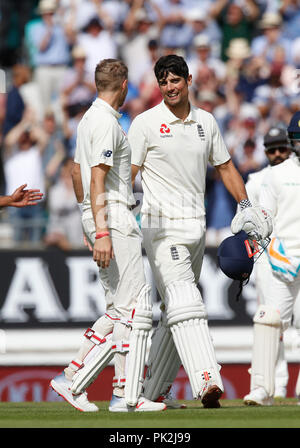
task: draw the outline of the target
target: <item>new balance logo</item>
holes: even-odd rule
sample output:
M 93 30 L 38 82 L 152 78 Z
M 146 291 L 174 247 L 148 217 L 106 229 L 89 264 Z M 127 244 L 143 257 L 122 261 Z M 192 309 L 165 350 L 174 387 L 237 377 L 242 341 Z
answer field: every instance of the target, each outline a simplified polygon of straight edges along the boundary
M 179 256 L 178 251 L 176 246 L 173 246 L 170 248 L 172 260 L 179 260 Z
M 204 141 L 205 141 L 205 135 L 202 125 L 198 124 L 197 127 L 198 134 L 201 140 Z

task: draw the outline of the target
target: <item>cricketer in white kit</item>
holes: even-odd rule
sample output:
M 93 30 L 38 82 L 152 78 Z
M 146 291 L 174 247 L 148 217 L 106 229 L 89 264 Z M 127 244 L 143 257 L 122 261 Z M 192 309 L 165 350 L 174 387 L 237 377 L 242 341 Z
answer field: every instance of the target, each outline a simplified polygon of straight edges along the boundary
M 251 380 L 250 393 L 244 397 L 244 404 L 249 405 L 272 405 L 275 391 L 275 367 L 278 359 L 280 347 L 280 335 L 290 326 L 295 305 L 300 298 L 300 238 L 299 234 L 300 216 L 300 150 L 292 146 L 293 153 L 288 159 L 277 165 L 266 169 L 261 184 L 259 199 L 261 206 L 267 206 L 272 213 L 274 226 L 274 234 L 268 249 L 268 261 L 272 269 L 265 268 L 263 274 L 265 278 L 261 280 L 262 292 L 264 299 L 264 305 L 259 306 L 254 317 L 254 338 L 251 371 Z M 300 113 L 299 115 L 299 133 L 300 131 Z M 298 386 L 298 395 L 300 395 L 299 384 Z
M 115 374 L 113 380 L 113 397 L 109 407 L 110 412 L 135 412 L 164 410 L 166 406 L 162 403 L 153 403 L 140 395 L 145 365 L 147 340 L 152 328 L 152 306 L 150 296 L 150 287 L 146 284 L 141 249 L 141 233 L 131 209 L 135 204 L 131 183 L 130 148 L 126 137 L 118 121 L 121 116 L 117 109 L 124 103 L 127 92 L 128 69 L 122 62 L 114 59 L 100 61 L 96 68 L 95 75 L 98 97 L 84 115 L 78 126 L 76 151 L 74 162 L 80 169 L 75 187 L 77 199 L 82 199 L 82 222 L 84 233 L 93 249 L 93 257 L 99 267 L 100 280 L 105 292 L 106 312 L 84 333 L 85 339 L 75 359 L 71 361 L 62 374 L 51 381 L 51 386 L 71 404 L 78 409 L 87 412 L 99 410 L 96 406 L 88 401 L 85 390 L 110 361 L 114 358 Z
M 174 54 L 158 59 L 154 71 L 164 100 L 155 107 L 137 116 L 133 121 L 129 130 L 128 136 L 132 151 L 132 174 L 133 180 L 140 169 L 144 197 L 141 211 L 142 221 L 143 242 L 163 304 L 161 321 L 153 337 L 148 364 L 148 368 L 143 390 L 146 397 L 153 400 L 166 395 L 182 363 L 188 376 L 194 399 L 200 399 L 205 407 L 220 407 L 219 399 L 224 390 L 220 373 L 208 327 L 206 309 L 197 285 L 199 280 L 205 247 L 205 208 L 204 203 L 206 170 L 208 163 L 214 165 L 219 172 L 226 187 L 238 202 L 247 200 L 247 196 L 242 178 L 234 167 L 215 120 L 211 114 L 190 104 L 188 98 L 188 88 L 192 81 L 188 68 L 183 58 Z M 252 210 L 246 219 L 244 211 L 239 214 L 239 221 L 235 227 L 235 233 L 241 230 L 248 221 L 249 231 L 260 226 L 260 222 L 264 222 L 266 218 L 260 218 L 260 210 Z
M 291 151 L 286 130 L 280 127 L 272 126 L 264 137 L 265 154 L 269 164 L 261 170 L 250 174 L 246 183 L 246 189 L 248 197 L 252 204 L 259 205 L 259 198 L 263 179 L 267 172 L 273 166 L 280 164 L 290 156 Z M 257 295 L 258 305 L 267 305 L 265 297 L 272 281 L 272 269 L 269 260 L 267 250 L 262 252 L 254 264 L 255 280 L 255 284 Z M 274 397 L 285 397 L 287 393 L 287 387 L 289 376 L 287 362 L 285 358 L 283 335 L 281 333 L 280 337 L 278 355 L 276 362 L 275 375 L 275 388 Z M 294 323 L 295 329 L 300 323 L 300 302 L 296 301 L 294 308 Z M 249 393 L 246 397 L 246 401 L 249 401 Z M 256 339 L 257 344 L 261 344 L 261 342 Z M 271 237 L 275 237 L 274 232 Z

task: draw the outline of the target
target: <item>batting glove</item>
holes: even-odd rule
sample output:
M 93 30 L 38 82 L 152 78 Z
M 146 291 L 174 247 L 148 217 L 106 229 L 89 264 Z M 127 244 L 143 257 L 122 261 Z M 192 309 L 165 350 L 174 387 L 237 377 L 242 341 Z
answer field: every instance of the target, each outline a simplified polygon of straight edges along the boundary
M 259 240 L 265 239 L 271 235 L 273 228 L 272 219 L 270 215 L 266 210 L 259 206 L 248 206 L 236 214 L 231 223 L 231 230 L 234 235 L 242 230 L 243 230 L 248 234 L 251 239 Z

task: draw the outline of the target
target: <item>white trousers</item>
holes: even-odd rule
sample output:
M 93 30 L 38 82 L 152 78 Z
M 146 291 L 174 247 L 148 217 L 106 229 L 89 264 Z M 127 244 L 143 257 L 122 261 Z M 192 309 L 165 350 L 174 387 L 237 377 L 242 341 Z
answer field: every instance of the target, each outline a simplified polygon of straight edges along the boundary
M 279 279 L 273 274 L 272 269 L 267 259 L 267 255 L 263 254 L 255 264 L 256 274 L 256 283 L 259 303 L 273 306 L 280 312 L 280 316 L 282 323 L 282 331 L 284 331 L 290 326 L 293 314 L 295 322 L 299 326 L 300 316 L 299 318 L 300 288 L 300 275 L 298 274 L 297 278 L 291 283 L 285 282 Z
M 142 223 L 143 242 L 160 297 L 164 302 L 165 289 L 167 285 L 175 281 L 185 281 L 198 283 L 202 266 L 205 246 L 205 225 L 204 220 L 192 219 L 164 221 L 163 227 L 150 227 L 147 216 L 142 216 Z
M 114 253 L 114 258 L 110 260 L 110 266 L 105 269 L 99 268 L 100 280 L 104 289 L 107 309 L 107 313 L 113 313 L 114 317 L 121 318 L 123 317 L 129 319 L 140 292 L 146 283 L 142 255 L 142 235 L 135 218 L 132 212 L 125 206 L 118 204 L 109 205 L 108 213 L 109 217 L 108 225 L 110 232 Z M 96 232 L 94 221 L 90 212 L 86 213 L 84 211 L 82 219 L 83 229 L 90 243 L 94 245 Z

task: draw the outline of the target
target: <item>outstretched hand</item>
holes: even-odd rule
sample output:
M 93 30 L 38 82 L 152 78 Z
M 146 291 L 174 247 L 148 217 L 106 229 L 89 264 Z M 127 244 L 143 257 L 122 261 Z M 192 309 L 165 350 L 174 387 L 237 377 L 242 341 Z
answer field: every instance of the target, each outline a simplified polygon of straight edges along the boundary
M 42 200 L 43 194 L 37 189 L 25 189 L 26 185 L 28 184 L 24 184 L 19 187 L 14 191 L 10 197 L 10 201 L 9 206 L 17 207 L 19 208 L 32 205 L 37 205 L 38 201 Z

